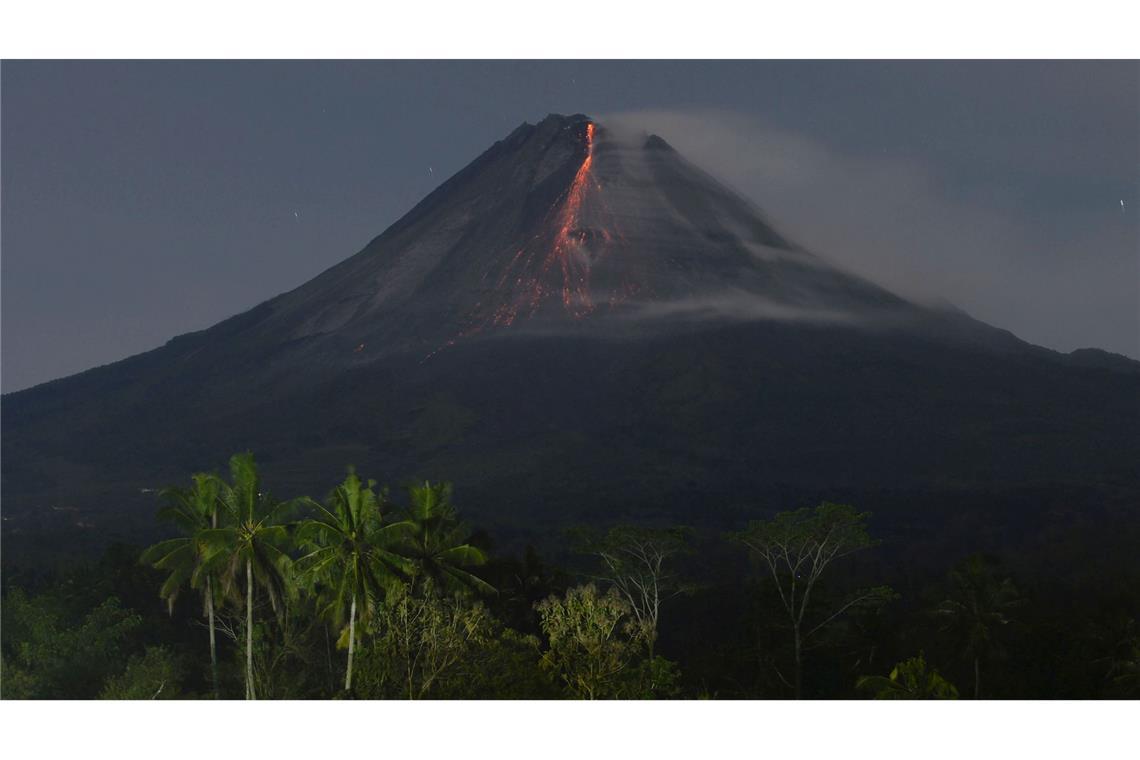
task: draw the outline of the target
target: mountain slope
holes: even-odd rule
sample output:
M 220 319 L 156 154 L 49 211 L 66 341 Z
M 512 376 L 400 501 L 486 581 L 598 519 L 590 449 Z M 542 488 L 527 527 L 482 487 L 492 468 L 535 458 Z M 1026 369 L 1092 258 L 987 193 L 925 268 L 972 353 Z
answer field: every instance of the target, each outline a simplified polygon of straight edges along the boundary
M 516 130 L 454 176 L 361 251 L 307 283 L 205 331 L 176 338 L 160 349 L 3 398 L 4 545 L 68 525 L 104 540 L 115 532 L 134 536 L 152 528 L 153 489 L 198 469 L 217 468 L 233 450 L 254 449 L 282 495 L 323 492 L 348 462 L 379 478 L 445 477 L 456 481 L 466 510 L 479 522 L 522 537 L 587 516 L 654 515 L 712 525 L 808 492 L 1017 488 L 1059 484 L 1136 494 L 1140 382 L 1137 363 L 1065 356 L 1030 345 L 961 313 L 925 308 L 844 272 L 780 235 L 753 205 L 693 166 L 656 136 L 614 134 L 584 116 L 554 117 Z

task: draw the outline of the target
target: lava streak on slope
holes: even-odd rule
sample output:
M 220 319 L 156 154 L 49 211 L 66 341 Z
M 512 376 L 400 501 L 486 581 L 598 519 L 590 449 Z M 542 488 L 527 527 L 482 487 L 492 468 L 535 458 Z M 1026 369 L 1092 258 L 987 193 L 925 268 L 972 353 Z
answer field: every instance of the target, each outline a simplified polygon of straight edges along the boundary
M 475 315 L 474 323 L 462 332 L 459 337 L 479 332 L 486 327 L 509 326 L 520 316 L 531 316 L 549 296 L 558 295 L 565 310 L 576 318 L 590 314 L 595 308 L 589 284 L 590 262 L 585 248 L 591 236 L 581 227 L 585 202 L 590 190 L 601 191 L 601 186 L 591 173 L 596 137 L 596 124 L 587 122 L 584 133 L 585 155 L 568 188 L 551 207 L 539 231 L 526 245 L 515 252 L 497 280 L 495 291 L 496 298 L 501 299 L 488 318 L 482 319 Z M 600 239 L 607 244 L 613 238 L 609 230 L 601 230 Z
M 561 268 L 562 276 L 562 304 L 576 316 L 591 312 L 593 307 L 589 289 L 589 265 L 576 255 L 576 249 L 586 238 L 585 232 L 574 233 L 579 221 L 588 185 L 591 181 L 590 170 L 593 160 L 595 126 L 591 121 L 586 128 L 586 156 L 578 170 L 570 187 L 563 207 L 556 237 L 551 255 Z M 551 268 L 548 263 L 543 270 Z

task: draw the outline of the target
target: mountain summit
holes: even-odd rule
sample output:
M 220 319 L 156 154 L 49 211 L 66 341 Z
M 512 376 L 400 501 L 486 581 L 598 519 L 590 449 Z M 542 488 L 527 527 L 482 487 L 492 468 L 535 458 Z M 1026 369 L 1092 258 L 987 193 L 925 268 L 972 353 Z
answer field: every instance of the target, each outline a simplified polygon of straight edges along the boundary
M 360 252 L 297 289 L 266 303 L 260 316 L 243 330 L 257 343 L 290 344 L 290 351 L 319 353 L 326 362 L 358 364 L 395 351 L 415 348 L 427 356 L 462 339 L 506 331 L 599 329 L 611 335 L 644 326 L 655 317 L 759 316 L 788 319 L 833 320 L 904 311 L 915 308 L 880 288 L 834 268 L 777 233 L 752 204 L 687 162 L 662 139 L 651 135 L 617 135 L 588 117 L 551 115 L 536 125 L 523 124 L 446 182 Z
M 1138 497 L 1140 364 L 1066 356 L 1028 344 L 959 312 L 922 307 L 835 267 L 781 235 L 753 204 L 689 163 L 658 136 L 615 132 L 585 115 L 524 123 L 447 181 L 358 253 L 297 288 L 201 332 L 180 336 L 154 351 L 3 397 L 4 550 L 65 527 L 95 543 L 152 532 L 155 488 L 219 466 L 236 450 L 254 450 L 279 494 L 323 493 L 350 462 L 370 476 L 397 482 L 422 477 L 454 480 L 468 515 L 500 535 L 530 538 L 568 521 L 655 516 L 692 524 L 727 525 L 777 500 L 823 493 L 882 502 L 887 486 L 907 501 L 1064 485 Z

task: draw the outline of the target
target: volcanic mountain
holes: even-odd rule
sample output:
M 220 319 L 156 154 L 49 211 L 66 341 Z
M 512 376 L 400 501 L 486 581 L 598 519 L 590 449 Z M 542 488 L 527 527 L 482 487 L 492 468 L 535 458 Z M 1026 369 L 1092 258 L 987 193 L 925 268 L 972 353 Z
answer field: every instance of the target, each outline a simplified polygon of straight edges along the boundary
M 394 483 L 425 477 L 453 480 L 466 515 L 500 535 L 530 540 L 560 525 L 583 520 L 659 519 L 722 527 L 754 514 L 823 495 L 903 505 L 919 494 L 947 503 L 1002 494 L 1080 493 L 1085 503 L 1130 503 L 1139 492 L 1140 364 L 1091 350 L 1064 355 L 1033 346 L 954 310 L 922 306 L 846 272 L 781 235 L 754 205 L 691 164 L 656 135 L 617 133 L 581 114 L 522 125 L 441 186 L 361 251 L 298 288 L 201 332 L 180 336 L 157 350 L 3 397 L 4 549 L 68 527 L 100 544 L 114 536 L 138 538 L 153 530 L 154 488 L 221 465 L 232 451 L 253 449 L 279 495 L 322 494 L 351 462 L 368 476 Z

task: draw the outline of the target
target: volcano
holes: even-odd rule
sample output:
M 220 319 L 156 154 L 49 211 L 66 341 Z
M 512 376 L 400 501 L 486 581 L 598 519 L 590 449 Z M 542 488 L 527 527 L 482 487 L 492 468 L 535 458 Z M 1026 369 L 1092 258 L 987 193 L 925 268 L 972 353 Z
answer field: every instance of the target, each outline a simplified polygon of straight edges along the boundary
M 394 484 L 415 478 L 452 479 L 466 516 L 509 540 L 533 540 L 572 522 L 646 518 L 718 527 L 820 494 L 889 505 L 899 524 L 934 526 L 946 511 L 915 516 L 910 510 L 917 493 L 928 503 L 1010 503 L 1010 526 L 1041 523 L 1041 494 L 1078 494 L 1083 503 L 1134 504 L 1139 493 L 1140 363 L 1093 350 L 1062 354 L 1034 346 L 956 310 L 923 306 L 836 267 L 782 235 L 752 203 L 691 164 L 658 136 L 614 131 L 587 116 L 555 116 L 523 125 L 475 159 L 359 252 L 309 282 L 206 330 L 178 337 L 157 350 L 3 397 L 4 550 L 67 531 L 92 544 L 147 537 L 154 529 L 154 489 L 223 464 L 232 451 L 253 450 L 278 495 L 323 494 L 351 462 L 367 475 Z

